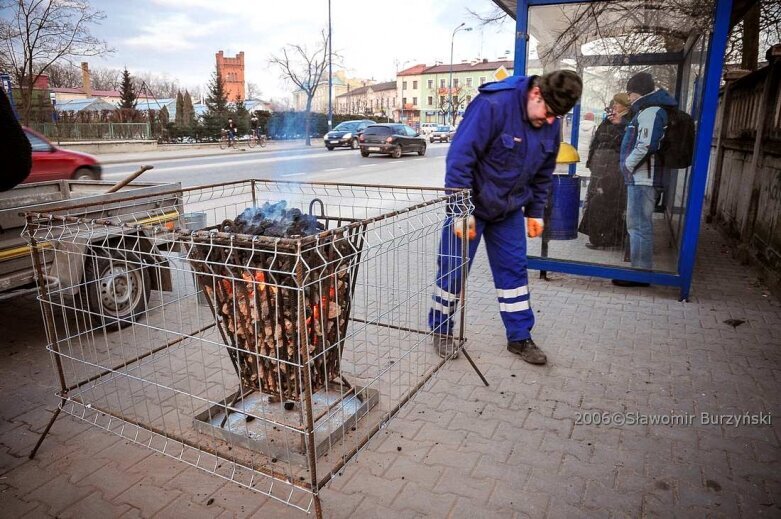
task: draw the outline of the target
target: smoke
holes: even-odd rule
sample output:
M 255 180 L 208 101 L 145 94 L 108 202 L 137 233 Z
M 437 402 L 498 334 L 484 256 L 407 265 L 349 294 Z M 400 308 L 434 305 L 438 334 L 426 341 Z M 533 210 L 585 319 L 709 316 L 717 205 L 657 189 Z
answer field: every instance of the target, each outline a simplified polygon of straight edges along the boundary
M 283 200 L 274 204 L 267 202 L 260 207 L 251 207 L 246 209 L 235 219 L 233 231 L 245 234 L 275 237 L 308 236 L 325 230 L 325 226 L 317 221 L 316 217 L 302 213 L 298 208 L 287 210 L 287 202 Z

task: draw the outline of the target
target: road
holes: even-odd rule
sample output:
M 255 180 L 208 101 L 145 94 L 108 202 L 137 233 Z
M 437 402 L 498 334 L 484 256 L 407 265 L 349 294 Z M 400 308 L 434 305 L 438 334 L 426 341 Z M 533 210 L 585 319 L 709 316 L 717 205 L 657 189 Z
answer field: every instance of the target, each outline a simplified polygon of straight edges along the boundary
M 165 159 L 152 162 L 154 169 L 143 174 L 142 180 L 160 182 L 181 182 L 184 187 L 256 178 L 280 180 L 407 185 L 442 187 L 444 179 L 444 167 L 448 144 L 433 143 L 428 146 L 426 155 L 409 154 L 397 159 L 376 154 L 364 159 L 357 150 L 339 148 L 330 152 L 320 147 L 309 150 L 298 149 L 274 151 L 236 150 L 234 154 L 188 158 Z M 104 165 L 103 179 L 118 181 L 138 168 L 139 162 Z

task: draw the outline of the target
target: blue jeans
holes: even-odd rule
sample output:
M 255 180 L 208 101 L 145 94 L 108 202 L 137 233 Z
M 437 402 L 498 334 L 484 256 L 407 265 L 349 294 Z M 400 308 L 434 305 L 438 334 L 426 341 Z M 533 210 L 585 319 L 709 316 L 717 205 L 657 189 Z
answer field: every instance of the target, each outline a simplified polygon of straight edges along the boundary
M 653 218 L 656 192 L 656 188 L 652 186 L 627 185 L 627 214 L 626 218 L 627 228 L 630 238 L 630 249 L 631 263 L 633 267 L 648 270 L 652 270 L 653 242 Z

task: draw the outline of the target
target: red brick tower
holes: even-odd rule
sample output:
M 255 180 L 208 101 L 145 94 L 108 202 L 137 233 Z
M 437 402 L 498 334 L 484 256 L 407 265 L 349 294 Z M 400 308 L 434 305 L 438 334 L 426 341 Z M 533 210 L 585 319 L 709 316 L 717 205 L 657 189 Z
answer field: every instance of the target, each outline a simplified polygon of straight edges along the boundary
M 224 83 L 227 95 L 229 101 L 235 101 L 240 98 L 244 101 L 245 97 L 244 68 L 244 51 L 239 52 L 235 57 L 225 57 L 221 49 L 216 55 L 216 64 Z

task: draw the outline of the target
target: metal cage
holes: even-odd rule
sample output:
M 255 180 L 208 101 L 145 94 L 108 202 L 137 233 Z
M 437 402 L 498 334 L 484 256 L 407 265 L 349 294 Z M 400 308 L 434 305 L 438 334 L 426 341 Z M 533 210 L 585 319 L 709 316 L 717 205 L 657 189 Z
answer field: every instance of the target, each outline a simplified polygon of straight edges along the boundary
M 435 189 L 252 180 L 172 191 L 157 204 L 133 196 L 104 209 L 94 205 L 43 214 L 28 214 L 26 231 L 39 272 L 41 305 L 60 384 L 60 410 L 149 448 L 318 516 L 322 514 L 318 493 L 446 361 L 433 350 L 426 319 L 435 285 L 437 248 L 449 208 L 471 212 L 470 192 Z M 246 208 L 284 200 L 290 207 L 316 215 L 322 231 L 310 236 L 276 238 L 231 232 L 230 222 Z M 466 251 L 463 247 L 452 275 L 465 275 Z M 456 348 L 463 351 L 463 318 L 456 319 Z M 464 316 L 465 284 L 457 311 Z M 54 276 L 62 281 L 56 287 L 45 282 Z M 44 254 L 54 255 L 54 260 L 43 261 Z

